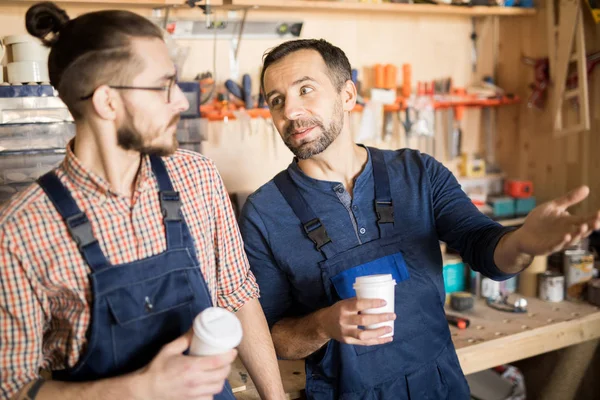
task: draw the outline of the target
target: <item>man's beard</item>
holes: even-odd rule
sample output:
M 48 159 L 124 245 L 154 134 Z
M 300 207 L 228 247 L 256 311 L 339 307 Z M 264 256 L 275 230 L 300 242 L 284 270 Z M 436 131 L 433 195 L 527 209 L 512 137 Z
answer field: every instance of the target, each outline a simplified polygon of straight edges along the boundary
M 146 138 L 132 125 L 133 118 L 128 109 L 126 109 L 127 118 L 125 122 L 117 131 L 117 135 L 118 145 L 125 150 L 132 150 L 140 152 L 142 154 L 155 155 L 163 157 L 171 155 L 178 149 L 178 142 L 175 134 L 174 136 L 170 146 L 161 145 L 163 146 L 148 144 L 163 132 L 158 132 L 154 137 Z M 180 119 L 180 115 L 176 114 L 171 120 L 167 126 L 166 130 L 172 126 L 176 126 Z
M 340 134 L 343 124 L 343 113 L 341 99 L 338 99 L 335 105 L 331 122 L 326 130 L 321 120 L 317 118 L 291 121 L 285 131 L 284 142 L 286 145 L 298 159 L 303 160 L 307 159 L 322 152 L 329 147 Z M 311 127 L 319 128 L 321 131 L 321 135 L 312 141 L 302 142 L 295 147 L 292 143 L 292 136 L 296 130 Z

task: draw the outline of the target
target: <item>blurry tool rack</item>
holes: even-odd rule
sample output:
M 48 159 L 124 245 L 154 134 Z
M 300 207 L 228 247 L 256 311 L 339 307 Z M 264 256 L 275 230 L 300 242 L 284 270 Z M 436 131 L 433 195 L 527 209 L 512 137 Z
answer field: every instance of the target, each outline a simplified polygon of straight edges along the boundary
M 75 130 L 72 118 L 65 105 L 58 97 L 52 86 L 44 84 L 18 85 L 5 85 L 0 85 L 0 204 L 6 202 L 11 196 L 27 187 L 41 175 L 58 165 L 64 157 L 65 149 L 68 142 L 74 135 Z

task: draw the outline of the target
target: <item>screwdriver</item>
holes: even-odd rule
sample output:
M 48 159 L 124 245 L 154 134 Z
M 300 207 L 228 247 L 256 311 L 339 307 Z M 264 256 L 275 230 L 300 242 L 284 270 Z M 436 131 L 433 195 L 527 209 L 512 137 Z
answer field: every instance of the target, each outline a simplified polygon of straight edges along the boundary
M 450 315 L 446 315 L 447 322 L 451 325 L 455 326 L 459 329 L 466 329 L 470 324 L 470 320 L 466 318 Z

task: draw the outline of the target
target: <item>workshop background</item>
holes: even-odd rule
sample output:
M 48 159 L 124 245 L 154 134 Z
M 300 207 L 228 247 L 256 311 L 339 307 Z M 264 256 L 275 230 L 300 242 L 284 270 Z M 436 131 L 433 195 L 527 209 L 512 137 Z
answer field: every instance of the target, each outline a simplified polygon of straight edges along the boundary
M 104 9 L 126 9 L 144 15 L 165 29 L 168 43 L 179 70 L 181 85 L 192 106 L 180 122 L 178 134 L 182 147 L 198 151 L 215 161 L 238 212 L 246 196 L 287 166 L 293 157 L 275 132 L 258 91 L 263 52 L 290 38 L 324 38 L 343 49 L 351 62 L 361 101 L 350 117 L 357 142 L 388 149 L 411 147 L 433 155 L 455 173 L 465 191 L 482 211 L 508 226 L 519 226 L 534 206 L 585 183 L 592 190 L 589 198 L 571 211 L 580 215 L 600 209 L 600 127 L 599 122 L 600 80 L 594 66 L 600 61 L 600 14 L 593 1 L 567 0 L 436 0 L 432 1 L 220 0 L 66 0 L 57 2 L 72 18 L 86 12 Z M 471 386 L 473 399 L 599 399 L 600 349 L 600 284 L 597 279 L 599 239 L 596 235 L 563 253 L 536 258 L 533 266 L 517 278 L 501 285 L 474 275 L 455 253 L 442 244 L 448 315 L 459 358 Z M 46 55 L 26 33 L 23 16 L 34 0 L 1 0 L 0 9 L 1 66 L 0 83 L 0 204 L 61 161 L 66 144 L 74 133 L 72 119 L 47 82 Z M 289 398 L 302 398 L 305 377 L 302 362 L 281 361 L 281 371 Z M 239 400 L 259 398 L 239 361 L 229 379 Z

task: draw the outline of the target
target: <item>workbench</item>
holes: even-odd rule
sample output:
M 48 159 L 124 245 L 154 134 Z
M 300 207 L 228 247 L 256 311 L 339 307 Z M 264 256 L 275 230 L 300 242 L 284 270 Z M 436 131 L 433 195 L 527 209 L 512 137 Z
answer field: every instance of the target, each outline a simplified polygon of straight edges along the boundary
M 496 310 L 489 307 L 484 300 L 478 300 L 472 310 L 464 313 L 458 313 L 447 309 L 448 314 L 459 315 L 470 319 L 470 326 L 466 329 L 460 330 L 454 327 L 450 327 L 453 340 L 464 373 L 469 374 L 504 364 L 590 341 L 600 338 L 600 309 L 587 303 L 577 303 L 566 301 L 558 303 L 549 303 L 533 298 L 528 298 L 528 313 L 510 313 Z M 304 361 L 280 361 L 279 364 L 286 393 L 290 399 L 302 398 L 305 382 Z M 256 400 L 260 398 L 246 370 L 238 359 L 235 363 L 229 379 L 237 400 Z

